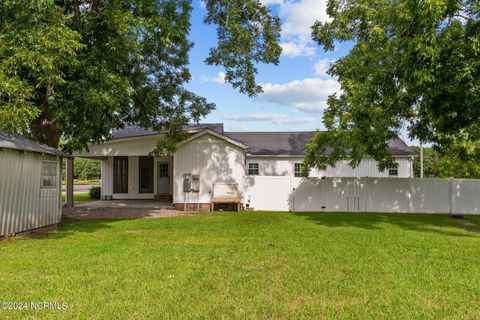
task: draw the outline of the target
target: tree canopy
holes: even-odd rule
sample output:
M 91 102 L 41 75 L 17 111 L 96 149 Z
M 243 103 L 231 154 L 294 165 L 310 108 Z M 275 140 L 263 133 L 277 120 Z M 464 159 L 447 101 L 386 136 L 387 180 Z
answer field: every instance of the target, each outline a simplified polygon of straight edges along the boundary
M 457 154 L 441 154 L 432 148 L 428 147 L 424 147 L 423 153 L 424 155 L 424 178 L 447 178 L 451 177 L 456 178 L 480 179 L 480 158 L 476 158 L 464 159 Z M 420 177 L 420 157 L 416 157 L 413 162 L 414 173 L 414 177 Z M 411 148 L 419 154 L 420 154 L 420 148 L 415 146 Z
M 193 45 L 188 38 L 190 28 L 191 0 L 5 0 L 0 2 L 0 128 L 10 132 L 28 135 L 39 141 L 55 147 L 65 140 L 64 149 L 68 151 L 84 148 L 87 143 L 97 143 L 109 138 L 113 129 L 120 128 L 126 123 L 134 124 L 167 132 L 170 143 L 180 138 L 183 126 L 190 122 L 198 121 L 214 108 L 213 104 L 183 87 L 191 78 L 188 67 L 190 50 Z M 281 48 L 278 44 L 280 25 L 278 18 L 272 16 L 267 8 L 255 0 L 207 0 L 206 4 L 207 12 L 204 22 L 217 26 L 218 41 L 205 60 L 207 64 L 221 66 L 226 69 L 226 80 L 241 92 L 252 97 L 262 91 L 255 79 L 257 63 L 278 63 Z M 159 147 L 169 149 L 172 145 L 167 144 Z
M 480 20 L 480 2 L 476 0 L 408 0 L 402 1 L 364 0 L 328 0 L 327 11 L 331 18 L 329 22 L 316 22 L 312 29 L 313 38 L 327 51 L 333 50 L 338 42 L 351 42 L 353 46 L 348 55 L 335 61 L 329 71 L 330 75 L 338 78 L 341 85 L 341 93 L 330 96 L 323 121 L 327 131 L 316 135 L 306 149 L 306 168 L 333 165 L 341 158 L 349 158 L 355 167 L 365 155 L 373 156 L 382 170 L 396 165 L 387 148 L 388 140 L 397 136 L 402 128 L 406 128 L 410 137 L 430 143 L 444 154 L 454 154 L 465 160 L 480 158 Z M 326 146 L 332 147 L 329 155 L 324 155 Z

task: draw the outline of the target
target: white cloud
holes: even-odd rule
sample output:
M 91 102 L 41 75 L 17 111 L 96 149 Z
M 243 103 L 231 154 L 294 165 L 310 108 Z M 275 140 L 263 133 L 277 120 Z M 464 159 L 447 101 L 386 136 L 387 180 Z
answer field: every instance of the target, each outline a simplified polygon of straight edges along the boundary
M 220 84 L 224 84 L 225 82 L 225 73 L 223 72 L 218 72 L 216 76 L 212 77 L 206 76 L 207 75 L 202 75 L 200 76 L 200 80 L 203 82 L 212 82 Z
M 247 126 L 247 125 L 242 123 L 234 124 L 225 123 L 226 132 L 227 131 L 239 131 L 244 132 L 253 131 L 251 127 Z
M 278 124 L 290 124 L 307 123 L 315 121 L 315 118 L 311 117 L 305 117 L 293 118 L 285 114 L 277 113 L 269 113 L 260 112 L 256 113 L 242 115 L 225 115 L 222 117 L 226 120 L 248 122 L 272 122 Z
M 266 6 L 273 5 L 281 4 L 285 1 L 283 0 L 260 0 L 261 3 Z
M 206 9 L 206 2 L 203 0 L 199 0 L 199 4 L 202 9 Z
M 283 54 L 290 57 L 303 56 L 310 56 L 315 54 L 315 48 L 311 39 L 311 28 L 316 20 L 324 22 L 331 20 L 326 12 L 327 0 L 302 0 L 298 1 L 290 0 L 262 0 L 263 5 L 279 5 L 279 16 L 282 22 L 282 32 L 281 45 L 283 49 Z
M 259 95 L 257 99 L 282 105 L 289 106 L 304 112 L 321 112 L 326 108 L 328 96 L 336 92 L 340 93 L 340 84 L 336 81 L 332 79 L 311 78 L 307 78 L 302 80 L 296 80 L 283 84 L 276 84 L 268 83 L 262 84 L 263 89 L 263 93 Z
M 331 20 L 330 19 L 326 12 L 327 0 L 303 0 L 301 1 L 284 1 L 280 8 L 280 16 L 283 21 L 282 30 L 282 35 L 286 37 L 292 36 L 293 37 L 298 37 L 302 39 L 310 39 L 311 31 L 311 26 L 318 20 L 323 22 Z
M 282 54 L 286 56 L 294 57 L 303 56 L 311 56 L 315 55 L 315 48 L 309 45 L 306 41 L 301 43 L 297 41 L 292 41 L 290 42 L 285 42 L 280 44 L 282 48 Z
M 320 77 L 329 77 L 331 76 L 327 74 L 327 72 L 333 62 L 335 62 L 335 60 L 325 58 L 318 61 L 314 64 L 313 69 L 316 75 Z

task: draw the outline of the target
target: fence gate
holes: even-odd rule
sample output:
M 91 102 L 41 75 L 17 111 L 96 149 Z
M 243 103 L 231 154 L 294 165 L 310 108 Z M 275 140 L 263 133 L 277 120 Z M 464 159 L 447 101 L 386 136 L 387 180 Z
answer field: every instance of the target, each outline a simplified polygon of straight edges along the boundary
M 356 211 L 356 212 L 360 211 L 360 197 L 361 185 L 359 180 L 357 179 L 353 178 L 347 180 L 346 189 L 346 195 L 347 211 Z

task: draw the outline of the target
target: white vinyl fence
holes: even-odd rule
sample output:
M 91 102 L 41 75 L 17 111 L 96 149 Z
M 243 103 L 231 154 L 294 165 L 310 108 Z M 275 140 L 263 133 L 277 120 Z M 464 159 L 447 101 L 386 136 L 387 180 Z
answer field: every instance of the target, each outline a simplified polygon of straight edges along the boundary
M 347 211 L 370 212 L 439 213 L 480 214 L 480 180 L 452 179 L 379 178 L 296 178 L 284 176 L 250 176 L 246 178 L 245 195 L 245 203 L 255 210 L 290 211 Z

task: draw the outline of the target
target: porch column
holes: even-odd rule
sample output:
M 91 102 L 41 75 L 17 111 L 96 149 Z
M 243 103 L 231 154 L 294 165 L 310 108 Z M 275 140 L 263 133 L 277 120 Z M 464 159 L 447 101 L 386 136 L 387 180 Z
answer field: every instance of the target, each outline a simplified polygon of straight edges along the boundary
M 73 192 L 74 186 L 73 175 L 74 163 L 74 159 L 72 156 L 71 158 L 67 158 L 66 165 L 66 206 L 69 207 L 74 207 Z

